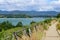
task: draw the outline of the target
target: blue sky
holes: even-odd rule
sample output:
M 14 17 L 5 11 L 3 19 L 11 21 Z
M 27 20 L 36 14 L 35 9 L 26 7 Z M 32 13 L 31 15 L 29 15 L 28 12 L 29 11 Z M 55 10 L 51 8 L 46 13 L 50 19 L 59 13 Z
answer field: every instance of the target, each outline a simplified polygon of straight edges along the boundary
M 0 0 L 0 10 L 5 10 L 10 11 L 15 10 L 28 11 L 60 11 L 60 0 Z

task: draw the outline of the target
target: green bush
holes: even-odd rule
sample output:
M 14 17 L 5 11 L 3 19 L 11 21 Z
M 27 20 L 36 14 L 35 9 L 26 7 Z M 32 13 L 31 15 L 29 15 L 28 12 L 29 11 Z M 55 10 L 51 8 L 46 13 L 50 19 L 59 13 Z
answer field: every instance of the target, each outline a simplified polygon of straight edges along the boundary
M 10 29 L 14 27 L 15 26 L 11 25 L 13 24 L 8 21 L 3 21 L 5 22 L 0 23 L 0 29 L 1 31 L 4 30 Z
M 0 40 L 13 40 L 11 39 L 15 40 L 15 36 L 13 36 L 13 33 L 17 31 L 22 30 L 22 28 L 21 27 L 18 27 L 14 28 L 7 30 L 4 31 L 4 29 L 1 33 L 0 31 Z M 21 37 L 22 36 L 22 32 L 18 32 L 17 35 L 17 36 Z
M 59 18 L 60 18 L 60 13 L 58 13 L 56 17 Z
M 26 33 L 30 38 L 29 29 L 29 28 L 26 29 Z
M 17 22 L 19 23 L 15 26 L 18 27 L 22 27 L 23 26 L 22 22 Z

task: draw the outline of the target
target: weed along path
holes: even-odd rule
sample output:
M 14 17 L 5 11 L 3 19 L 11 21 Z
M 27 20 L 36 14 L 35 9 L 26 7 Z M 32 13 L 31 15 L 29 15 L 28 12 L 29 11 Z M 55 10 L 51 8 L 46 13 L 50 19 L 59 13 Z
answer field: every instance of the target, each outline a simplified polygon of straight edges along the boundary
M 50 25 L 49 28 L 46 32 L 46 35 L 44 39 L 41 40 L 60 40 L 59 37 L 58 33 L 56 29 L 57 22 L 54 23 L 51 23 L 51 27 Z

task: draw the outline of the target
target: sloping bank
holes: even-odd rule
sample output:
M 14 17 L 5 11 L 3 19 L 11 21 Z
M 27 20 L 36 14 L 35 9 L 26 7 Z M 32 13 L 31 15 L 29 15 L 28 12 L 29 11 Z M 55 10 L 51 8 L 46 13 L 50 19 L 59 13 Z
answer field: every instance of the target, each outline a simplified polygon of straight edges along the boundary
M 17 27 L 9 29 L 5 31 L 0 32 L 0 40 L 41 40 L 44 33 L 44 30 L 48 30 L 49 27 L 47 26 L 51 25 L 50 22 L 51 24 L 51 19 L 47 19 L 41 22 L 40 22 L 37 23 L 33 21 L 29 24 L 31 25 L 26 26 L 28 25 L 21 27 Z

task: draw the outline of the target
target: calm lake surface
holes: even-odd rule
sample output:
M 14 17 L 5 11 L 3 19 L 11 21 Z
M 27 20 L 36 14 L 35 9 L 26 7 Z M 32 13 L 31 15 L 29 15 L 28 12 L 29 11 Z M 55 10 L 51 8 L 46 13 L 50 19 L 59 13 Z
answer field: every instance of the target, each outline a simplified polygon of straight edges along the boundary
M 22 22 L 24 26 L 25 25 L 29 25 L 31 21 L 32 23 L 32 21 L 39 22 L 45 20 L 47 18 L 0 18 L 0 23 L 5 22 L 3 21 L 8 21 L 12 23 L 14 25 L 15 25 L 19 22 Z

